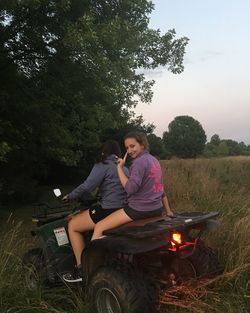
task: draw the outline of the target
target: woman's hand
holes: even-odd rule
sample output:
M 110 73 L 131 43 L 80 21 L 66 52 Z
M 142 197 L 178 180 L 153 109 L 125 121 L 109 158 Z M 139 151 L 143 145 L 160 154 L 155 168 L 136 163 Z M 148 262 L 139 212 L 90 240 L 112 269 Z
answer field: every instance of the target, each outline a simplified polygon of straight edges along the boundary
M 128 179 L 124 173 L 123 171 L 123 167 L 126 161 L 127 155 L 127 153 L 126 153 L 123 158 L 118 158 L 117 163 L 117 170 L 120 181 L 123 187 L 125 188 L 126 183 Z
M 125 164 L 127 156 L 127 154 L 126 152 L 123 158 L 118 158 L 117 163 L 117 167 L 118 167 L 122 168 Z
M 171 209 L 170 209 L 166 211 L 166 215 L 169 217 L 173 217 L 174 215 L 174 214 Z
M 70 201 L 69 196 L 67 193 L 62 199 L 63 202 L 69 202 Z

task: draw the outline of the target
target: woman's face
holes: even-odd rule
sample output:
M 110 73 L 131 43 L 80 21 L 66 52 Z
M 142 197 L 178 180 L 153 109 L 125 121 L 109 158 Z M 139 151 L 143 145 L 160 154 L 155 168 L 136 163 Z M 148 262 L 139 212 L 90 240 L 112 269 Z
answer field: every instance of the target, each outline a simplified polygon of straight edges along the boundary
M 128 138 L 126 139 L 125 140 L 125 147 L 129 156 L 133 158 L 135 158 L 144 150 L 144 146 L 139 143 L 136 139 L 132 138 Z

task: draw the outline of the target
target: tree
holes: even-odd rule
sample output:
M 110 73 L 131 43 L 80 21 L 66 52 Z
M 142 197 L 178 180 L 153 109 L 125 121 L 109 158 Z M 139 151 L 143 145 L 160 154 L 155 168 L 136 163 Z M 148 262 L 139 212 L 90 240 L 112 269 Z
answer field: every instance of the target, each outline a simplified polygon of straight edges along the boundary
M 211 138 L 210 143 L 216 146 L 218 146 L 221 140 L 220 139 L 219 135 L 218 134 L 214 134 Z
M 203 151 L 203 156 L 208 157 L 208 158 L 213 157 L 217 155 L 218 147 L 219 146 L 212 144 L 210 141 L 208 144 L 207 142 Z
M 205 147 L 203 151 L 203 155 L 206 157 L 212 157 L 217 156 L 221 148 L 220 143 L 221 145 L 221 141 L 220 138 L 218 134 L 214 134 L 211 138 L 210 142 L 206 143 Z
M 50 164 L 58 163 L 74 167 L 81 162 L 86 164 L 93 149 L 99 145 L 105 129 L 110 128 L 117 129 L 128 122 L 131 116 L 129 112 L 137 104 L 138 98 L 144 102 L 151 102 L 153 81 L 147 81 L 141 69 L 153 69 L 160 65 L 165 66 L 174 73 L 181 73 L 183 69 L 183 59 L 187 38 L 176 39 L 175 30 L 170 30 L 162 36 L 159 30 L 153 30 L 148 27 L 150 14 L 153 9 L 152 1 L 142 0 L 104 1 L 100 0 L 68 0 L 64 1 L 46 0 L 15 0 L 11 1 L 2 1 L 0 7 L 0 65 L 0 115 L 3 123 L 0 141 L 5 143 L 9 151 L 4 154 L 6 161 L 1 164 L 1 173 L 8 178 L 24 175 L 38 179 L 45 177 L 51 172 Z
M 225 156 L 229 155 L 229 148 L 226 143 L 225 141 L 221 141 L 217 147 L 216 151 L 216 155 L 219 156 Z
M 148 137 L 149 144 L 150 148 L 150 153 L 160 159 L 165 159 L 167 155 L 167 153 L 163 140 L 159 137 L 154 134 L 150 134 Z
M 240 142 L 238 145 L 239 156 L 240 155 L 250 155 L 250 146 L 245 145 L 245 144 L 244 142 Z
M 232 156 L 239 155 L 240 155 L 240 151 L 238 142 L 234 140 L 228 139 L 224 139 L 223 142 L 224 142 L 228 149 L 228 155 Z
M 164 132 L 163 136 L 163 140 L 167 149 L 171 151 L 175 156 L 183 158 L 193 158 L 202 152 L 205 146 L 206 140 L 206 135 L 200 123 L 192 117 L 188 116 L 178 116 L 168 125 L 168 131 Z

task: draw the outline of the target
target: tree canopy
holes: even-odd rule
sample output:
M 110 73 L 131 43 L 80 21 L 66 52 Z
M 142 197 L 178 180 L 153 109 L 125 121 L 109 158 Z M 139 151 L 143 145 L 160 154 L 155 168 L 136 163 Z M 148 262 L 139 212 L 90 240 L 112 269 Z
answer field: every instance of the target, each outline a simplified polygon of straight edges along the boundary
M 165 66 L 173 73 L 181 73 L 183 69 L 183 57 L 188 39 L 184 37 L 177 40 L 175 30 L 170 30 L 164 34 L 148 27 L 150 15 L 153 9 L 153 2 L 145 0 L 117 0 L 113 1 L 93 0 L 14 0 L 10 1 L 1 1 L 0 8 L 0 75 L 0 121 L 0 168 L 5 177 L 26 176 L 39 179 L 48 175 L 51 162 L 74 166 L 87 159 L 93 148 L 99 145 L 106 129 L 116 129 L 125 128 L 133 116 L 132 110 L 139 100 L 143 102 L 151 102 L 153 81 L 146 80 L 144 70 L 153 69 L 160 65 Z
M 206 140 L 206 135 L 204 130 L 201 124 L 191 116 L 187 116 L 178 116 L 170 123 L 168 127 L 168 131 L 164 132 L 163 136 L 163 140 L 167 149 L 171 152 L 172 155 L 183 158 L 193 158 L 202 153 L 205 146 Z

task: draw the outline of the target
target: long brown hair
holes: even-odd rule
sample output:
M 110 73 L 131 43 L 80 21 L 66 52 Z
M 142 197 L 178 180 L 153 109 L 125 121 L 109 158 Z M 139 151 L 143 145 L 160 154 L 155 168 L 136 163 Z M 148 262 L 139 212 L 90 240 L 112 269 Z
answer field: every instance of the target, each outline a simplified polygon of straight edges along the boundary
M 143 145 L 146 150 L 149 150 L 149 144 L 148 140 L 146 136 L 143 132 L 135 131 L 131 132 L 130 132 L 124 137 L 124 141 L 129 138 L 132 138 L 136 140 L 139 144 Z

